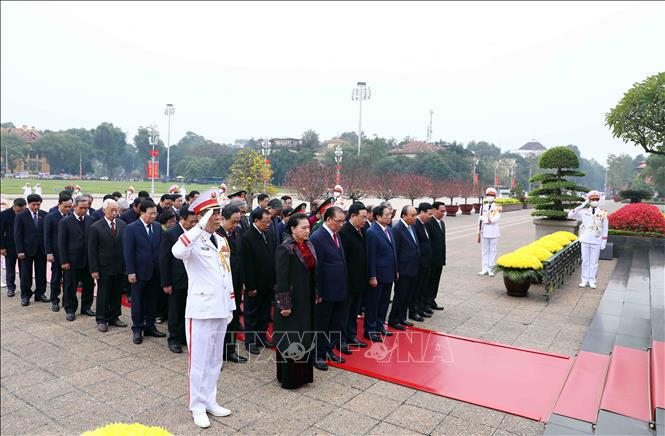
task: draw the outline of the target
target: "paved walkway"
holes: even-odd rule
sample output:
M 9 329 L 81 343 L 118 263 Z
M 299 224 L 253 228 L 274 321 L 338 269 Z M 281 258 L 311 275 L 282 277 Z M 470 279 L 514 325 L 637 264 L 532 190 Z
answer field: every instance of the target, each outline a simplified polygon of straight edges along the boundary
M 187 409 L 187 355 L 169 353 L 165 339 L 146 338 L 140 347 L 132 343 L 129 329 L 111 328 L 106 334 L 98 333 L 94 320 L 79 316 L 75 322 L 66 322 L 63 312 L 52 313 L 48 304 L 41 303 L 22 308 L 18 297 L 7 298 L 3 288 L 1 300 L 1 431 L 3 435 L 26 434 L 76 434 L 113 422 L 138 422 L 148 425 L 161 425 L 176 434 L 218 434 L 227 433 L 258 434 L 477 434 L 485 435 L 542 434 L 543 424 L 333 368 L 326 372 L 315 371 L 315 383 L 294 391 L 283 391 L 276 382 L 272 363 L 260 358 L 247 364 L 226 364 L 220 379 L 218 399 L 234 413 L 228 418 L 214 418 L 210 429 L 198 432 Z M 573 355 L 577 352 L 616 261 L 601 261 L 597 290 L 578 289 L 578 275 L 568 278 L 565 288 L 557 290 L 549 304 L 541 297 L 543 286 L 532 286 L 530 297 L 520 299 L 506 296 L 501 274 L 493 278 L 475 275 L 480 267 L 480 247 L 475 241 L 476 216 L 447 217 L 448 264 L 444 270 L 438 301 L 446 309 L 418 326 L 430 329 L 550 352 Z M 532 241 L 534 231 L 528 211 L 504 213 L 499 255 Z M 123 307 L 124 319 L 129 321 L 129 311 Z

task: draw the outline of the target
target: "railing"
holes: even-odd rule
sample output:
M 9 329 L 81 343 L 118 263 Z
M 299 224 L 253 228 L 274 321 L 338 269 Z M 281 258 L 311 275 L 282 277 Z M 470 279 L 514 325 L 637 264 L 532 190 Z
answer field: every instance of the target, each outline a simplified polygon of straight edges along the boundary
M 581 262 L 581 245 L 578 239 L 576 240 L 543 262 L 543 280 L 545 291 L 544 296 L 547 302 L 549 301 L 551 294 L 559 287 L 563 286 L 566 277 L 572 275 L 575 271 L 577 267 Z

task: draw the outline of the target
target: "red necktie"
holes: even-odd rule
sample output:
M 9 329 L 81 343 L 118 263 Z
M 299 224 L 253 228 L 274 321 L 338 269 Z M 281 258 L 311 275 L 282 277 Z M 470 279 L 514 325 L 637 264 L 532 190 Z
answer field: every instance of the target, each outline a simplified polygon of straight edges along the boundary
M 113 220 L 111 223 L 111 231 L 113 236 L 117 235 L 116 234 L 115 222 Z
M 333 233 L 333 239 L 337 248 L 339 248 L 339 242 L 335 233 Z

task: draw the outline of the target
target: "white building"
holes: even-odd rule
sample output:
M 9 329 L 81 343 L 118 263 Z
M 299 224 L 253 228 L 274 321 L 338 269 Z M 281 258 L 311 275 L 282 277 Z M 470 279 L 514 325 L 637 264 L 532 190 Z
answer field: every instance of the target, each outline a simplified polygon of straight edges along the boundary
M 512 152 L 519 155 L 525 158 L 531 155 L 539 156 L 548 149 L 545 147 L 535 139 L 531 140 L 518 149 Z

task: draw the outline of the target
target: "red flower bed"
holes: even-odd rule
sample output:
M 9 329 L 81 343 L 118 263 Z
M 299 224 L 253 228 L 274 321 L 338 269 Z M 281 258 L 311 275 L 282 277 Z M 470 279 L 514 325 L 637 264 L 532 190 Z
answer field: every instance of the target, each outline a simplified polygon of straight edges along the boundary
M 633 204 L 629 204 L 609 215 L 609 228 L 611 229 L 643 233 L 646 232 L 657 233 L 661 235 L 665 235 L 665 218 L 658 208 L 654 205 L 642 203 L 637 203 Z

